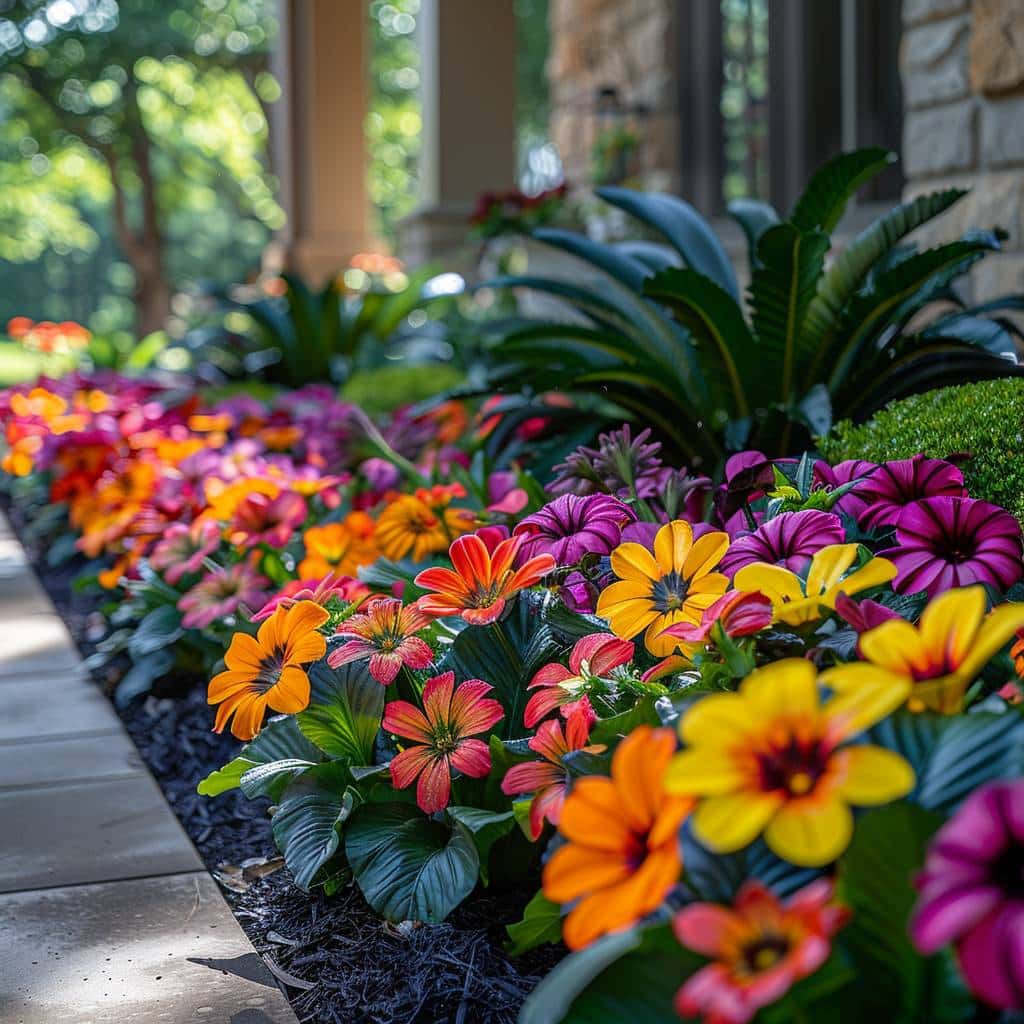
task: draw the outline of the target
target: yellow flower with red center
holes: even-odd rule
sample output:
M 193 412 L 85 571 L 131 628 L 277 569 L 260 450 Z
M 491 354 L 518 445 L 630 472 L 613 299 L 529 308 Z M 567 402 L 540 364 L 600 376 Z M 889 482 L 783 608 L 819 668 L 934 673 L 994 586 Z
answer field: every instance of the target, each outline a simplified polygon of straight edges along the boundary
M 383 556 L 395 562 L 409 556 L 415 562 L 424 561 L 429 555 L 446 551 L 453 540 L 473 528 L 474 516 L 470 510 L 449 507 L 452 494 L 438 493 L 439 489 L 418 489 L 415 495 L 403 495 L 391 502 L 378 518 L 375 537 L 378 546 Z
M 739 692 L 715 694 L 701 700 L 686 713 L 679 727 L 686 749 L 674 758 L 665 776 L 665 788 L 673 794 L 701 799 L 692 817 L 696 839 L 715 853 L 728 853 L 744 848 L 762 833 L 768 846 L 780 857 L 800 866 L 815 867 L 831 863 L 846 849 L 853 832 L 852 806 L 880 805 L 906 795 L 914 787 L 914 770 L 900 755 L 877 746 L 849 743 L 857 734 L 881 720 L 904 701 L 908 687 L 866 689 L 821 702 L 815 666 L 804 659 L 789 658 L 757 669 L 740 684 Z
M 267 709 L 291 715 L 307 708 L 310 698 L 310 682 L 304 666 L 323 657 L 326 652 L 326 640 L 318 630 L 329 618 L 329 612 L 311 601 L 301 601 L 288 608 L 280 607 L 261 625 L 255 637 L 244 633 L 235 633 L 225 657 L 226 669 L 211 680 L 208 691 L 208 704 L 219 704 L 214 727 L 215 732 L 221 733 L 230 718 L 232 734 L 241 740 L 250 741 L 259 733 Z
M 732 583 L 737 590 L 760 591 L 772 601 L 775 621 L 798 627 L 815 623 L 834 611 L 837 598 L 842 594 L 854 594 L 892 580 L 897 572 L 896 566 L 886 559 L 874 557 L 858 568 L 853 568 L 858 558 L 859 544 L 837 544 L 823 547 L 812 558 L 805 578 L 781 566 L 765 563 L 754 563 L 744 566 L 736 572 Z
M 558 904 L 575 904 L 563 923 L 563 938 L 571 950 L 583 948 L 604 934 L 625 929 L 660 906 L 679 878 L 682 866 L 678 832 L 694 804 L 693 798 L 667 795 L 661 782 L 676 745 L 671 730 L 639 726 L 618 745 L 612 758 L 611 777 L 587 775 L 575 781 L 561 810 L 557 829 L 568 842 L 556 849 L 543 870 L 543 891 L 546 898 Z
M 822 681 L 843 698 L 855 697 L 864 691 L 891 690 L 903 693 L 910 711 L 929 709 L 948 715 L 960 712 L 966 691 L 987 663 L 1024 625 L 1024 603 L 1001 604 L 985 615 L 985 590 L 979 585 L 948 591 L 929 602 L 916 626 L 901 618 L 889 620 L 861 635 L 857 649 L 863 661 L 837 666 L 823 674 Z
M 627 542 L 619 545 L 610 555 L 611 568 L 619 580 L 606 588 L 599 596 L 596 612 L 608 621 L 613 633 L 627 640 L 646 630 L 644 639 L 647 649 L 656 656 L 663 657 L 676 651 L 682 642 L 664 632 L 666 628 L 681 622 L 699 624 L 706 609 L 725 592 L 728 586 L 728 577 L 715 569 L 730 544 L 725 532 L 708 532 L 695 541 L 690 523 L 676 520 L 660 528 L 656 535 L 652 552 L 639 543 Z
M 354 576 L 359 566 L 371 564 L 377 557 L 378 553 L 374 545 L 367 535 L 362 520 L 363 513 L 354 513 L 341 522 L 334 522 L 308 528 L 303 535 L 305 556 L 298 566 L 298 576 L 302 579 L 316 579 L 332 573 L 337 575 Z
M 223 523 L 231 522 L 239 505 L 252 494 L 262 494 L 272 499 L 277 497 L 283 490 L 278 483 L 264 478 L 249 477 L 226 483 L 216 478 L 209 478 L 205 483 L 205 497 L 208 507 L 203 516 L 213 518 Z

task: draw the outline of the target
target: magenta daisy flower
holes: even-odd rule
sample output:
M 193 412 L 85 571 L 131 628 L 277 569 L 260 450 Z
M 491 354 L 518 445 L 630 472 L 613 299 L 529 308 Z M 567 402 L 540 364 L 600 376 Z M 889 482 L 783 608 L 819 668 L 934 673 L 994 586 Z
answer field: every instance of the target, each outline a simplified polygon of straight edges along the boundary
M 347 639 L 345 643 L 331 652 L 328 657 L 328 663 L 333 669 L 355 661 L 368 660 L 369 673 L 376 681 L 386 686 L 393 682 L 403 665 L 415 669 L 427 668 L 433 660 L 433 653 L 429 645 L 415 634 L 430 624 L 433 619 L 414 604 L 406 606 L 398 598 L 375 598 L 368 603 L 364 612 L 351 616 L 337 627 L 337 636 Z
M 537 512 L 525 518 L 514 530 L 514 534 L 525 538 L 517 556 L 517 565 L 542 554 L 550 554 L 560 566 L 575 565 L 586 554 L 607 555 L 620 543 L 623 527 L 637 518 L 627 504 L 612 496 L 601 494 L 585 495 L 565 494 L 546 505 Z
M 197 573 L 202 569 L 204 560 L 218 547 L 220 540 L 220 529 L 217 523 L 208 519 L 199 519 L 188 525 L 184 523 L 172 523 L 165 531 L 163 537 L 155 546 L 149 558 L 150 567 L 162 572 L 166 581 L 174 587 L 184 576 Z
M 237 613 L 242 606 L 255 609 L 264 603 L 270 581 L 245 562 L 240 562 L 228 568 L 220 568 L 208 574 L 182 596 L 177 605 L 178 609 L 184 613 L 182 620 L 183 627 L 201 629 L 218 620 Z
M 919 500 L 938 496 L 967 497 L 962 472 L 954 465 L 944 460 L 929 458 L 919 454 L 909 459 L 892 461 L 881 464 L 857 490 L 858 498 L 864 500 L 865 505 L 857 515 L 859 524 L 866 529 L 893 526 L 905 506 Z
M 973 793 L 951 820 L 938 831 L 929 849 L 924 869 L 917 881 L 920 897 L 910 928 L 915 945 L 924 955 L 932 955 L 948 944 L 955 943 L 960 964 L 971 991 L 993 1007 L 1024 1010 L 1024 804 L 1024 779 L 994 782 Z
M 801 572 L 816 552 L 826 546 L 844 542 L 845 536 L 840 517 L 832 513 L 808 509 L 795 512 L 785 512 L 762 524 L 754 531 L 733 541 L 721 562 L 721 570 L 731 577 L 743 566 L 757 562 L 775 564 L 794 572 Z
M 1017 520 L 1002 508 L 984 501 L 963 497 L 938 496 L 914 502 L 901 511 L 895 523 L 895 546 L 879 553 L 897 565 L 898 573 L 893 586 L 902 593 L 926 592 L 931 597 L 950 589 L 975 583 L 988 584 L 1005 591 L 1024 576 L 1021 530 Z

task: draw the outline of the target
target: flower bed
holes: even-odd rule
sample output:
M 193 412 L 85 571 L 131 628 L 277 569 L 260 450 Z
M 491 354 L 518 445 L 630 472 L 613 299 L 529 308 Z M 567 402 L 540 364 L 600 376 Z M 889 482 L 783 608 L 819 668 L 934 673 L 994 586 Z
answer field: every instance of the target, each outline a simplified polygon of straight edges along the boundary
M 570 453 L 549 480 L 491 460 L 483 438 L 500 427 L 500 411 L 477 420 L 457 402 L 375 423 L 322 387 L 282 393 L 267 404 L 241 395 L 201 400 L 177 387 L 98 376 L 10 390 L 0 400 L 16 502 L 46 504 L 37 532 L 66 530 L 109 594 L 111 632 L 98 654 L 131 659 L 116 694 L 122 706 L 171 677 L 203 681 L 213 729 L 245 744 L 225 765 L 194 781 L 203 797 L 272 803 L 271 834 L 301 895 L 286 895 L 288 915 L 315 905 L 365 939 L 367 906 L 415 951 L 453 933 L 445 921 L 473 919 L 474 906 L 528 904 L 507 933 L 512 957 L 561 941 L 571 950 L 522 1007 L 521 1021 L 918 1019 L 973 1020 L 991 1008 L 1022 1009 L 1024 957 L 1018 954 L 1024 725 L 1013 655 L 1024 655 L 1021 526 L 1006 510 L 969 495 L 957 465 L 921 455 L 881 464 L 733 455 L 718 482 L 663 463 L 658 442 L 624 428 Z M 321 991 L 340 975 L 310 951 Z

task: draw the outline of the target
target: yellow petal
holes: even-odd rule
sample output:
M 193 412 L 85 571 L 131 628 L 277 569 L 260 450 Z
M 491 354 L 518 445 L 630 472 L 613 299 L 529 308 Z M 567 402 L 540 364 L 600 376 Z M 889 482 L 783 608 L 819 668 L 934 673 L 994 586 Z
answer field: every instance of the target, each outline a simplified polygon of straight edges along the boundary
M 895 673 L 911 677 L 927 670 L 930 663 L 929 653 L 925 649 L 917 629 L 904 619 L 891 619 L 861 635 L 858 645 L 858 650 L 863 658 Z
M 618 546 L 610 555 L 610 562 L 612 570 L 620 579 L 635 580 L 649 579 L 654 580 L 658 579 L 663 575 L 659 570 L 653 555 L 639 543 L 627 542 Z
M 717 566 L 729 546 L 729 536 L 723 532 L 711 532 L 703 535 L 694 542 L 683 563 L 682 574 L 685 579 L 693 580 L 709 573 Z
M 765 829 L 782 804 L 783 798 L 780 794 L 743 791 L 738 793 L 711 797 L 701 802 L 692 815 L 694 833 L 700 842 L 713 852 L 722 853 L 734 852 L 747 846 Z
M 933 599 L 923 611 L 918 628 L 921 641 L 932 662 L 945 668 L 954 669 L 963 662 L 978 630 L 985 612 L 985 594 L 982 586 L 972 586 L 949 591 Z
M 667 792 L 677 795 L 708 796 L 730 793 L 742 787 L 747 777 L 742 760 L 722 750 L 703 750 L 686 750 L 676 755 L 670 762 L 664 778 L 664 787 Z
M 830 608 L 834 608 L 836 598 L 840 593 L 855 594 L 872 587 L 879 586 L 892 580 L 897 575 L 897 569 L 894 563 L 886 559 L 876 557 L 872 559 L 828 590 L 824 597 L 825 601 Z
M 819 713 L 819 700 L 816 670 L 810 662 L 800 658 L 787 658 L 756 669 L 741 683 L 740 692 L 750 707 L 753 717 L 767 728 L 772 720 L 782 715 L 796 715 L 814 717 Z
M 1009 603 L 995 607 L 984 620 L 969 651 L 956 671 L 956 676 L 970 683 L 981 669 L 1019 630 L 1024 629 L 1024 603 Z
M 835 790 L 843 799 L 856 806 L 872 806 L 886 803 L 903 797 L 913 789 L 915 782 L 915 775 L 912 767 L 902 756 L 893 751 L 872 745 L 857 745 L 844 748 L 834 754 L 829 763 L 830 772 L 834 770 L 840 777 Z
M 847 805 L 835 797 L 811 797 L 787 802 L 775 815 L 765 829 L 765 840 L 771 850 L 786 861 L 802 867 L 821 867 L 837 859 L 849 845 L 853 829 L 853 817 Z
M 711 748 L 742 746 L 748 734 L 758 728 L 758 723 L 753 715 L 751 706 L 738 693 L 721 693 L 710 695 L 701 699 L 685 713 L 680 724 L 680 736 L 686 744 L 702 751 Z
M 904 703 L 913 691 L 913 684 L 910 678 L 868 662 L 859 662 L 837 666 L 821 674 L 820 682 L 833 690 L 834 696 L 826 702 L 822 711 L 839 737 L 852 736 L 875 724 Z
M 793 573 L 781 567 L 763 563 L 754 563 L 743 567 L 734 575 L 733 584 L 735 589 L 747 591 L 761 591 L 772 601 L 773 605 L 779 605 L 786 601 L 796 601 L 805 597 L 799 578 Z
M 822 594 L 835 585 L 857 560 L 858 544 L 834 544 L 821 548 L 813 557 L 807 578 L 806 593 L 810 596 Z
M 684 565 L 693 545 L 693 531 L 689 523 L 682 520 L 674 520 L 658 529 L 654 543 L 654 555 L 658 565 L 659 572 L 662 576 L 674 571 L 683 574 Z

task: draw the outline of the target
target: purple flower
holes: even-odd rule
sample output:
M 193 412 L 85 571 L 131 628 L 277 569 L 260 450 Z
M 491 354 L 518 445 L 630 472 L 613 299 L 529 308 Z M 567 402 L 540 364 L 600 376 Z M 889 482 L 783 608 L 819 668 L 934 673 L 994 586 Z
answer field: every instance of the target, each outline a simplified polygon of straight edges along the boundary
M 857 516 L 859 524 L 866 529 L 894 525 L 904 507 L 918 500 L 939 496 L 965 497 L 967 493 L 960 469 L 945 460 L 928 458 L 921 453 L 911 458 L 883 463 L 857 490 L 858 497 L 864 499 L 866 505 Z
M 911 924 L 911 934 L 917 948 L 927 956 L 954 942 L 961 967 L 970 989 L 988 1004 L 1003 1009 L 1024 1009 L 1024 779 L 993 782 L 972 794 L 952 819 L 941 828 L 931 843 L 923 871 L 916 882 L 920 896 Z
M 401 478 L 401 474 L 393 464 L 380 457 L 372 457 L 361 463 L 359 467 L 360 474 L 372 490 L 382 492 L 397 487 Z
M 714 503 L 719 520 L 724 524 L 731 520 L 745 505 L 763 496 L 765 492 L 773 486 L 775 477 L 772 463 L 762 452 L 751 450 L 735 454 L 727 460 L 724 473 L 726 479 L 715 494 Z
M 879 553 L 895 563 L 899 572 L 893 584 L 898 591 L 906 593 L 925 591 L 931 597 L 949 589 L 977 583 L 988 584 L 1004 591 L 1024 576 L 1021 531 L 1017 520 L 1002 508 L 988 502 L 962 497 L 939 496 L 918 501 L 906 506 L 896 519 L 895 546 Z
M 644 429 L 634 438 L 629 424 L 624 424 L 620 429 L 599 435 L 597 449 L 580 446 L 568 456 L 565 462 L 554 467 L 555 477 L 547 487 L 548 492 L 558 495 L 569 493 L 585 495 L 597 492 L 614 493 L 629 489 L 630 485 L 660 468 L 662 463 L 658 455 L 662 443 L 648 441 L 651 434 L 650 428 Z
M 586 554 L 607 555 L 619 544 L 623 526 L 636 518 L 632 510 L 620 500 L 608 495 L 599 494 L 584 496 L 566 494 L 547 504 L 537 512 L 525 518 L 515 529 L 514 534 L 526 536 L 517 556 L 517 564 L 522 564 L 539 554 L 550 553 L 561 566 L 575 565 Z
M 869 503 L 865 493 L 866 478 L 872 476 L 879 468 L 877 464 L 863 460 L 847 460 L 832 466 L 820 459 L 814 466 L 814 484 L 834 490 L 854 480 L 862 479 L 860 483 L 840 498 L 833 507 L 835 511 L 844 513 L 857 519 Z
M 857 601 L 845 593 L 840 593 L 837 597 L 835 603 L 835 609 L 839 616 L 858 634 L 862 634 L 871 630 L 885 622 L 894 619 L 903 618 L 898 612 L 878 602 L 868 599 Z
M 754 531 L 733 541 L 721 562 L 722 571 L 731 577 L 743 566 L 757 562 L 775 564 L 795 572 L 801 572 L 816 552 L 828 545 L 842 543 L 845 537 L 840 517 L 832 513 L 809 509 L 795 512 L 785 512 L 762 524 Z

